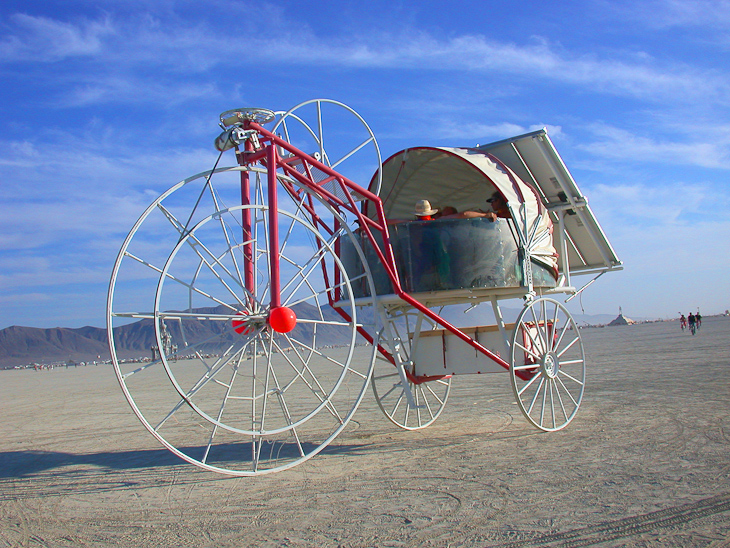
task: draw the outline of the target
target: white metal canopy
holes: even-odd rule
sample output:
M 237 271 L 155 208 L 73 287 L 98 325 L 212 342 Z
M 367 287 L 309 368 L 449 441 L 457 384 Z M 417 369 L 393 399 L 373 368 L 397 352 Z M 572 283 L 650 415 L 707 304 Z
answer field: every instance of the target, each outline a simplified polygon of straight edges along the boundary
M 416 200 L 428 199 L 434 207 L 454 206 L 459 211 L 489 208 L 485 201 L 496 189 L 502 194 L 511 208 L 515 225 L 526 241 L 532 257 L 558 269 L 563 274 L 594 274 L 622 268 L 622 264 L 593 214 L 588 204 L 544 129 L 475 148 L 417 147 L 402 150 L 383 162 L 381 196 L 386 217 L 392 219 L 413 220 Z M 559 258 L 556 266 L 555 247 Z

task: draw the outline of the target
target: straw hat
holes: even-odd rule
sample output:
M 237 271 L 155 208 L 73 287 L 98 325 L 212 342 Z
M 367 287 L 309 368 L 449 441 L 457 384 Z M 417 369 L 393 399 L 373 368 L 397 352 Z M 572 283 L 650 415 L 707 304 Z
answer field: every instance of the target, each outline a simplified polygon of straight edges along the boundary
M 427 200 L 418 200 L 415 205 L 415 216 L 427 216 L 432 215 L 438 212 L 438 209 L 433 209 L 429 201 Z

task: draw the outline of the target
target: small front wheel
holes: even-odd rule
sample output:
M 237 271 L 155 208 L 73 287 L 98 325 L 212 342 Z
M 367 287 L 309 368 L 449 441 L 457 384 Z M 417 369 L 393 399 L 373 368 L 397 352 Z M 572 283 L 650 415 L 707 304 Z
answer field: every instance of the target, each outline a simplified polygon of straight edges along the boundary
M 528 303 L 521 313 L 516 324 L 511 343 L 510 373 L 513 390 L 520 410 L 530 423 L 543 431 L 555 431 L 564 428 L 575 416 L 582 400 L 585 384 L 585 355 L 580 333 L 574 320 L 566 308 L 561 303 L 549 298 L 539 298 Z

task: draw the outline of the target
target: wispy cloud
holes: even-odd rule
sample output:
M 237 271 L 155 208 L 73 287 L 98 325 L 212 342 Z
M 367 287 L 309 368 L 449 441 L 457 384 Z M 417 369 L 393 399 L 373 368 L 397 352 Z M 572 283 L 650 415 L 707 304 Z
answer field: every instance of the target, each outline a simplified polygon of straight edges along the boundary
M 0 250 L 35 250 L 44 255 L 49 253 L 45 246 L 56 245 L 61 249 L 73 241 L 86 248 L 95 241 L 113 240 L 118 246 L 120 236 L 126 232 L 148 204 L 164 190 L 183 178 L 213 165 L 216 155 L 212 147 L 146 150 L 112 139 L 105 141 L 92 134 L 85 138 L 58 135 L 41 149 L 28 142 L 0 142 L 0 176 L 4 182 L 0 187 Z
M 659 135 L 655 137 L 640 136 L 627 130 L 603 124 L 591 124 L 588 129 L 594 137 L 589 143 L 576 146 L 593 155 L 606 159 L 620 160 L 627 163 L 661 162 L 672 165 L 691 165 L 710 168 L 730 169 L 730 135 L 726 135 L 724 140 L 707 139 L 695 140 L 673 133 Z
M 109 38 L 116 33 L 108 19 L 84 20 L 74 23 L 64 22 L 46 17 L 33 16 L 21 13 L 11 15 L 12 29 L 0 43 L 0 61 L 5 62 L 53 62 L 75 57 L 92 57 L 103 53 Z
M 325 36 L 313 34 L 309 28 L 297 29 L 289 22 L 279 22 L 280 26 L 236 41 L 206 21 L 182 22 L 173 28 L 160 26 L 152 17 L 141 16 L 133 20 L 117 21 L 108 16 L 94 21 L 62 22 L 42 17 L 16 15 L 11 19 L 13 26 L 0 47 L 0 58 L 7 62 L 21 61 L 43 63 L 74 57 L 85 57 L 95 60 L 95 71 L 77 70 L 73 104 L 105 102 L 111 97 L 131 100 L 140 98 L 135 81 L 153 67 L 165 67 L 156 73 L 158 81 L 150 87 L 148 99 L 199 97 L 211 92 L 210 81 L 205 79 L 194 85 L 192 80 L 216 71 L 250 66 L 251 52 L 255 52 L 256 62 L 294 65 L 411 70 L 425 69 L 443 71 L 463 70 L 492 75 L 501 74 L 532 80 L 536 79 L 581 86 L 603 93 L 640 98 L 649 102 L 658 100 L 686 103 L 700 98 L 730 104 L 730 83 L 727 74 L 655 59 L 632 51 L 614 51 L 611 58 L 578 50 L 570 50 L 536 36 L 523 43 L 494 41 L 482 35 L 463 35 L 445 38 L 426 32 L 406 28 L 395 34 L 391 32 L 364 33 L 359 37 L 338 35 L 336 31 Z M 169 81 L 174 73 L 176 79 L 187 74 L 191 80 L 172 95 Z
M 621 14 L 621 17 L 640 21 L 645 25 L 652 28 L 659 28 L 694 27 L 701 26 L 705 29 L 709 28 L 726 29 L 730 27 L 730 2 L 726 0 L 650 0 L 639 3 L 635 2 L 611 2 L 609 8 Z
M 727 204 L 718 204 L 718 197 L 711 190 L 707 184 L 682 181 L 668 181 L 661 186 L 639 182 L 620 182 L 616 184 L 599 184 L 591 189 L 590 203 L 598 208 L 610 219 L 620 219 L 619 225 L 629 226 L 628 231 L 633 231 L 638 227 L 654 226 L 670 233 L 679 225 L 690 225 L 694 223 L 696 214 L 712 208 L 713 204 L 721 209 L 727 208 Z M 705 220 L 710 220 L 713 214 L 708 214 Z
M 492 125 L 475 122 L 467 123 L 458 123 L 450 118 L 433 121 L 432 130 L 441 139 L 452 141 L 466 140 L 467 145 L 485 144 L 489 142 L 515 136 L 545 128 L 547 129 L 552 138 L 559 138 L 562 132 L 561 127 L 541 124 L 526 126 L 506 122 Z

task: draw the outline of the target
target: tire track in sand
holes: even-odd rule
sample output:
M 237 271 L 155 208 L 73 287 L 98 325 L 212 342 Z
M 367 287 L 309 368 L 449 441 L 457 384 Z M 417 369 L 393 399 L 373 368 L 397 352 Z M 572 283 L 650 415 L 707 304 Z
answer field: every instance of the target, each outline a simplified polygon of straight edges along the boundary
M 547 546 L 554 545 L 563 548 L 576 548 L 600 544 L 608 541 L 635 537 L 640 534 L 679 526 L 709 516 L 730 511 L 730 494 L 724 494 L 684 505 L 606 523 L 559 533 L 531 536 L 525 539 L 502 544 L 503 548 L 514 548 L 522 546 Z

